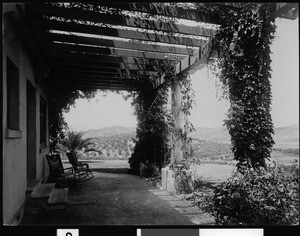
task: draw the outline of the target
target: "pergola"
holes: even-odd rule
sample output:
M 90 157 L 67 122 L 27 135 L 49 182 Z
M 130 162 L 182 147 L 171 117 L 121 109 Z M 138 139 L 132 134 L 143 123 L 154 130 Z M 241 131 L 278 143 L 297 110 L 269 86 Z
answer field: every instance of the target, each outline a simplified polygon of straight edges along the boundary
M 164 74 L 157 74 L 165 68 L 173 67 L 177 75 L 186 72 L 192 73 L 194 69 L 199 69 L 207 63 L 207 57 L 211 41 L 215 35 L 220 22 L 206 12 L 197 10 L 192 4 L 184 3 L 136 3 L 132 2 L 120 3 L 97 3 L 73 4 L 67 3 L 27 3 L 24 8 L 17 7 L 22 16 L 20 31 L 28 45 L 31 45 L 41 69 L 37 78 L 46 75 L 52 84 L 63 88 L 67 87 L 77 89 L 87 88 L 134 91 L 139 89 L 139 82 L 135 78 L 141 75 L 160 75 L 155 77 L 157 86 L 164 82 Z M 182 128 L 181 99 L 181 89 L 178 82 L 172 80 L 172 110 L 176 128 Z M 282 17 L 290 19 L 296 19 L 298 13 L 294 3 L 273 3 L 274 17 Z M 233 8 L 240 8 L 244 3 L 216 3 L 210 4 Z M 182 159 L 181 141 L 177 140 L 178 146 L 176 147 L 174 161 Z
M 58 85 L 67 86 L 78 88 L 87 87 L 103 89 L 132 90 L 137 89 L 137 83 L 134 79 L 135 76 L 144 74 L 151 75 L 157 74 L 158 68 L 175 66 L 177 73 L 183 72 L 193 65 L 204 63 L 204 59 L 208 49 L 208 44 L 216 31 L 212 28 L 214 21 L 191 9 L 187 11 L 183 8 L 153 3 L 123 3 L 113 4 L 105 3 L 97 5 L 97 10 L 69 6 L 68 4 L 54 5 L 50 3 L 25 4 L 25 17 L 28 31 L 32 31 L 33 40 L 37 42 L 35 46 L 41 66 L 45 66 L 51 80 Z M 185 25 L 174 22 L 174 17 L 179 20 L 192 18 L 194 26 Z M 199 21 L 204 21 L 210 23 L 201 26 L 195 24 Z M 118 14 L 112 14 L 111 11 L 121 8 Z
M 50 3 L 25 3 L 25 9 L 19 6 L 19 10 L 23 15 L 21 31 L 34 50 L 43 74 L 47 73 L 52 83 L 63 86 L 78 88 L 92 88 L 122 90 L 137 90 L 137 81 L 133 80 L 135 76 L 144 74 L 153 75 L 157 74 L 158 68 L 169 67 L 176 67 L 176 74 L 191 70 L 205 64 L 210 41 L 215 35 L 219 22 L 207 14 L 196 10 L 191 4 L 149 3 L 136 3 L 132 2 L 120 3 L 90 3 L 90 7 L 71 6 L 67 3 L 54 4 Z M 295 17 L 287 14 L 288 10 L 292 9 L 293 4 L 274 4 L 274 14 L 287 17 Z M 212 3 L 228 7 L 240 7 L 245 3 Z M 164 81 L 157 81 L 158 84 Z

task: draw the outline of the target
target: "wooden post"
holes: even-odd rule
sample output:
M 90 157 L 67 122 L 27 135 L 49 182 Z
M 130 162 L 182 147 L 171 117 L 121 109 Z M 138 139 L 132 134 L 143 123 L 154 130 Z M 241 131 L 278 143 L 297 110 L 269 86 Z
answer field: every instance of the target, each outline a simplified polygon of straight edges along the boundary
M 173 80 L 171 85 L 172 93 L 172 112 L 174 120 L 175 126 L 176 131 L 181 131 L 183 128 L 183 115 L 181 110 L 182 106 L 182 100 L 181 87 L 179 82 L 176 78 L 175 80 Z M 174 143 L 175 141 L 175 144 L 173 152 L 170 163 L 171 166 L 178 163 L 183 159 L 183 153 L 182 148 L 183 144 L 181 136 L 173 134 L 172 137 Z

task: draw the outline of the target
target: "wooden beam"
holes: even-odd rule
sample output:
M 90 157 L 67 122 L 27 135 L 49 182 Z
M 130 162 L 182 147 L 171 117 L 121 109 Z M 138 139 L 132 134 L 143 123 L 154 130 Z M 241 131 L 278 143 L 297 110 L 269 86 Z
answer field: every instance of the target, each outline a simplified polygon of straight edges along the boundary
M 75 67 L 65 67 L 63 66 L 59 67 L 55 66 L 57 67 L 50 67 L 50 74 L 60 73 L 77 74 L 75 73 L 82 74 L 93 75 L 106 76 L 110 77 L 112 76 L 119 77 L 117 76 L 125 77 L 129 77 L 127 78 L 133 77 L 133 78 L 139 75 L 141 76 L 144 75 L 153 75 L 153 76 L 157 75 L 157 72 L 141 71 L 135 70 L 131 70 L 111 69 L 106 69 L 104 72 L 101 67 L 100 70 L 93 70 L 90 68 L 85 68 L 79 67 L 81 68 Z
M 126 78 L 122 78 L 104 77 L 95 77 L 80 75 L 65 75 L 67 76 L 59 75 L 53 75 L 53 78 L 56 80 L 62 81 L 69 80 L 76 82 L 77 81 L 82 81 L 96 83 L 112 83 L 110 82 L 117 83 L 137 83 L 137 81 L 133 79 Z
M 73 57 L 75 58 L 68 58 L 68 61 L 64 58 L 57 57 L 55 58 L 49 58 L 47 62 L 51 65 L 63 64 L 72 65 L 83 65 L 99 67 L 108 68 L 125 69 L 138 70 L 142 70 L 146 69 L 150 71 L 153 71 L 161 69 L 166 69 L 175 65 L 175 63 L 170 63 L 162 62 L 161 64 L 157 63 L 142 64 L 140 63 L 121 63 L 109 62 L 102 60 L 94 61 L 96 60 L 86 60 L 79 58 Z
M 58 71 L 62 69 L 72 70 L 76 69 L 77 70 L 90 72 L 111 73 L 120 73 L 120 74 L 125 76 L 130 75 L 134 76 L 153 75 L 157 74 L 157 71 L 153 71 L 135 70 L 122 69 L 110 68 L 106 68 L 99 66 L 100 67 L 96 67 L 85 65 L 75 65 L 77 66 L 71 65 L 66 65 L 56 64 L 58 65 L 54 65 L 50 66 L 50 71 L 54 70 Z
M 95 82 L 86 81 L 70 80 L 59 80 L 53 79 L 56 80 L 56 83 L 65 84 L 71 83 L 75 85 L 85 85 L 98 86 L 96 85 L 103 86 L 117 86 L 136 87 L 139 85 L 136 83 L 130 83 L 122 82 L 124 83 L 111 81 Z
M 244 7 L 247 3 L 248 2 L 217 2 L 213 3 L 216 5 L 225 6 L 231 8 L 240 8 Z
M 112 68 L 119 69 L 138 70 L 155 71 L 159 71 L 160 69 L 167 68 L 166 66 L 156 66 L 150 65 L 144 64 L 146 65 L 140 64 L 133 64 L 117 63 L 103 62 L 87 61 L 77 60 L 75 59 L 71 60 L 55 59 L 52 60 L 49 60 L 48 62 L 50 66 L 61 66 L 59 65 L 66 66 L 73 66 L 75 67 L 80 66 L 84 66 L 88 68 L 102 68 L 103 71 L 105 71 L 104 67 L 109 69 Z
M 42 18 L 41 15 L 60 17 L 67 19 L 73 19 L 91 22 L 122 26 L 141 28 L 145 29 L 162 31 L 160 32 L 176 33 L 192 35 L 209 37 L 213 37 L 215 35 L 216 31 L 210 28 L 201 27 L 184 25 L 179 24 L 169 21 L 154 20 L 148 19 L 143 19 L 141 15 L 135 16 L 131 16 L 120 14 L 100 13 L 95 11 L 85 10 L 78 8 L 70 8 L 58 7 L 49 5 L 41 4 L 32 4 L 28 6 L 27 11 L 31 18 Z
M 102 2 L 98 5 L 119 9 L 131 11 L 137 11 L 151 14 L 184 19 L 197 21 L 200 22 L 210 23 L 214 24 L 218 24 L 221 22 L 216 21 L 216 19 L 207 13 L 199 11 L 195 9 L 188 9 L 181 6 L 175 5 L 166 5 L 169 3 L 159 2 Z
M 112 76 L 108 76 L 105 74 L 96 76 L 94 75 L 87 74 L 83 74 L 65 73 L 51 73 L 50 76 L 54 78 L 72 78 L 76 80 L 77 78 L 80 79 L 85 78 L 92 81 L 93 80 L 126 80 L 130 80 L 134 79 L 134 77 L 130 77 Z
M 69 84 L 78 85 L 85 86 L 83 85 L 90 86 L 105 86 L 122 87 L 138 87 L 138 85 L 133 83 L 122 83 L 110 82 L 94 83 L 83 81 L 73 81 L 64 80 L 60 81 L 57 81 L 56 84 Z
M 69 79 L 71 80 L 60 80 L 54 79 L 55 84 L 66 85 L 68 84 L 76 86 L 80 85 L 81 86 L 85 86 L 83 85 L 90 86 L 105 86 L 122 87 L 138 87 L 138 83 L 130 83 L 122 82 L 124 83 L 119 82 L 107 81 L 102 82 L 98 82 L 80 81 L 76 81 Z
M 90 61 L 86 61 L 75 59 L 77 58 L 66 60 L 58 58 L 54 58 L 50 60 L 48 60 L 48 62 L 50 66 L 61 65 L 75 65 L 73 66 L 81 65 L 85 66 L 94 67 L 111 68 L 122 69 L 120 65 L 122 64 L 120 63 L 106 62 Z M 137 65 L 133 65 L 131 66 L 135 66 Z
M 71 35 L 51 33 L 37 33 L 36 35 L 40 42 L 47 42 L 49 43 L 54 41 L 71 43 L 76 44 L 93 45 L 111 49 L 113 48 L 128 49 L 143 51 L 157 52 L 168 53 L 179 54 L 190 55 L 193 50 L 197 50 L 199 48 L 193 47 L 184 47 L 173 44 L 174 45 L 156 45 L 154 42 L 151 44 L 138 40 L 134 42 L 128 42 L 117 40 L 112 40 L 97 38 L 83 36 Z
M 75 59 L 84 61 L 88 61 L 109 62 L 117 63 L 134 64 L 141 64 L 145 65 L 146 64 L 153 65 L 157 66 L 165 64 L 166 66 L 169 65 L 169 66 L 174 65 L 175 61 L 171 61 L 163 59 L 155 59 L 141 58 L 127 57 L 123 57 L 110 55 L 106 55 L 100 54 L 102 55 L 75 53 L 59 51 L 47 51 L 47 53 L 45 53 L 45 57 L 51 60 L 57 58 L 69 60 L 70 59 Z
M 87 25 L 69 22 L 68 23 L 64 22 L 60 22 L 55 20 L 37 19 L 32 19 L 34 20 L 29 20 L 33 29 L 39 29 L 56 30 L 72 32 L 101 35 L 103 36 L 118 37 L 128 39 L 133 39 L 158 42 L 173 44 L 177 44 L 191 46 L 200 46 L 207 40 L 202 40 L 196 39 L 191 36 L 181 37 L 170 34 L 163 34 L 147 32 L 142 32 L 138 30 L 117 28 L 110 28 L 92 25 Z
M 187 56 L 186 55 L 176 54 L 165 53 L 155 52 L 147 52 L 135 50 L 131 50 L 114 48 L 110 49 L 111 48 L 94 47 L 90 46 L 74 45 L 70 44 L 52 43 L 41 43 L 41 47 L 45 50 L 45 54 L 49 51 L 59 51 L 79 53 L 86 53 L 95 54 L 110 55 L 128 57 L 146 58 L 151 59 L 156 59 L 160 60 L 164 59 L 178 61 L 183 59 Z
M 299 3 L 275 3 L 276 5 L 276 9 L 274 13 L 274 17 L 285 18 L 285 19 L 294 20 L 298 17 L 299 13 Z
M 78 89 L 83 89 L 90 88 L 104 90 L 116 90 L 133 91 L 137 91 L 138 89 L 138 87 L 134 86 L 130 86 L 112 85 L 91 85 L 81 84 L 63 83 L 58 83 L 55 85 L 62 87 Z
M 121 83 L 132 84 L 136 84 L 138 83 L 137 80 L 133 79 L 122 78 L 120 79 L 116 78 L 98 77 L 98 78 L 86 76 L 53 76 L 53 78 L 57 81 L 69 81 L 80 82 L 99 83 Z
M 208 55 L 210 48 L 210 43 L 212 42 L 208 41 L 206 45 L 205 44 L 198 53 L 192 56 L 191 56 L 187 59 L 182 60 L 179 64 L 176 65 L 176 74 L 182 74 L 187 72 L 192 73 L 196 72 L 195 71 L 195 70 L 202 69 L 208 62 Z
M 69 76 L 71 75 L 77 77 L 85 77 L 83 76 L 94 78 L 110 78 L 123 79 L 121 78 L 130 79 L 134 79 L 134 77 L 122 77 L 122 75 L 120 74 L 102 73 L 92 73 L 88 71 L 78 71 L 58 70 L 53 70 L 49 72 L 50 75 L 55 76 Z

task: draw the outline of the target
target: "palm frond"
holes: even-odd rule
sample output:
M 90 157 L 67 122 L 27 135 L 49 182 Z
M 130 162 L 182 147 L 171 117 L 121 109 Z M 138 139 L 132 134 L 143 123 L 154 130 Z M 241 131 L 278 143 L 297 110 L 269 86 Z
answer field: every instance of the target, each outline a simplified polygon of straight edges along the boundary
M 84 153 L 92 151 L 96 151 L 99 152 L 99 150 L 94 147 L 93 148 L 96 139 L 97 141 L 97 138 L 84 138 L 84 136 L 85 132 L 79 131 L 81 132 L 69 131 L 67 134 L 65 139 L 60 142 L 60 145 L 58 145 L 60 151 L 67 152 L 67 151 L 71 152 L 77 157 L 81 156 L 80 152 L 84 152 Z

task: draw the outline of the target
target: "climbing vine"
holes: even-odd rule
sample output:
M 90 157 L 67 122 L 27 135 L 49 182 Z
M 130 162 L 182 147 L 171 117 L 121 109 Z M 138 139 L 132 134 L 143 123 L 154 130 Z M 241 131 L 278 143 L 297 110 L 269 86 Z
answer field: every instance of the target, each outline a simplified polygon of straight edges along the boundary
M 219 57 L 213 69 L 219 68 L 216 74 L 223 86 L 224 96 L 230 100 L 230 108 L 228 114 L 228 118 L 223 122 L 230 132 L 234 157 L 238 162 L 238 167 L 245 166 L 256 169 L 261 166 L 266 167 L 265 161 L 270 157 L 271 149 L 274 143 L 272 136 L 274 129 L 270 113 L 271 97 L 271 88 L 270 84 L 271 70 L 270 46 L 274 38 L 275 28 L 274 20 L 271 15 L 272 3 L 249 3 L 238 9 L 229 9 L 225 12 L 216 7 L 210 12 L 218 12 L 222 23 L 215 37 L 214 43 L 212 45 L 211 52 L 219 52 Z
M 159 73 L 155 76 L 140 76 L 135 78 L 139 81 L 140 86 L 138 92 L 133 92 L 128 96 L 133 98 L 132 106 L 134 107 L 134 112 L 138 119 L 136 138 L 136 144 L 132 155 L 129 160 L 130 166 L 133 173 L 148 176 L 153 175 L 164 166 L 169 164 L 172 150 L 177 145 L 174 136 L 180 136 L 184 143 L 183 148 L 184 150 L 190 140 L 188 134 L 193 128 L 187 117 L 190 113 L 193 102 L 193 92 L 190 81 L 187 74 L 179 76 L 176 76 L 174 67 L 169 67 L 167 68 L 160 68 Z M 184 117 L 184 128 L 178 130 L 175 126 L 172 111 L 168 108 L 169 96 L 170 96 L 169 91 L 172 81 L 176 79 L 180 83 L 183 96 L 182 97 L 182 110 Z M 164 78 L 164 83 L 157 86 L 156 82 L 162 75 Z M 141 165 L 143 165 L 144 173 L 140 173 Z
M 91 99 L 96 95 L 97 91 L 96 89 L 88 89 L 76 90 L 68 88 L 61 88 L 51 84 L 51 91 L 52 91 L 49 95 L 49 102 L 48 106 L 49 116 L 49 127 L 50 147 L 50 151 L 53 152 L 56 148 L 57 143 L 64 139 L 64 130 L 68 127 L 65 121 L 63 116 L 63 112 L 68 112 L 71 107 L 75 105 L 75 100 L 80 98 L 84 98 Z

